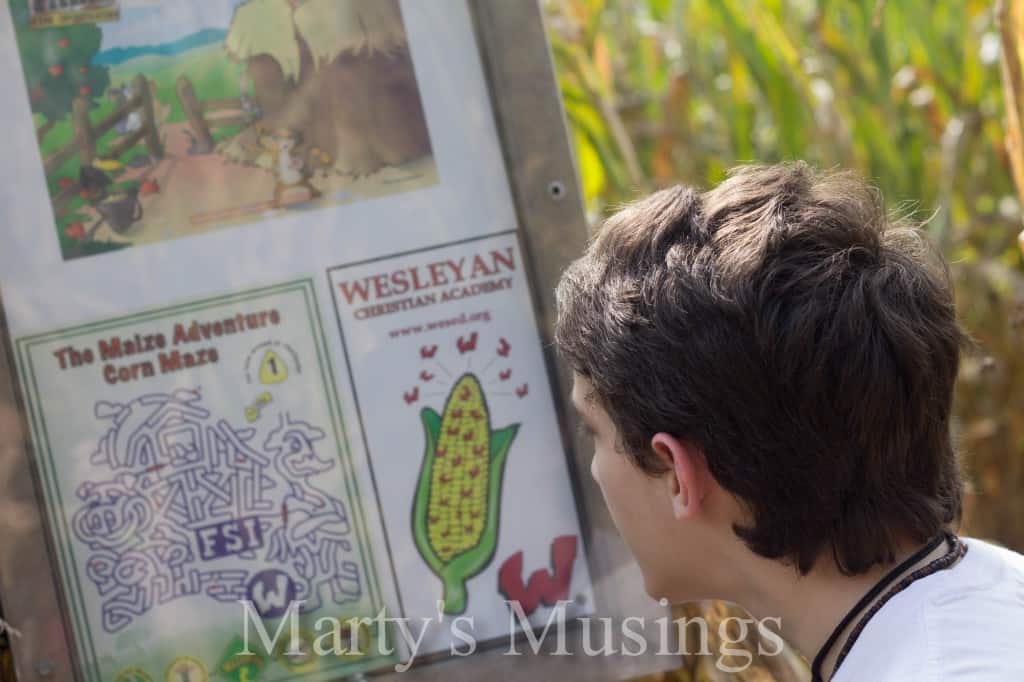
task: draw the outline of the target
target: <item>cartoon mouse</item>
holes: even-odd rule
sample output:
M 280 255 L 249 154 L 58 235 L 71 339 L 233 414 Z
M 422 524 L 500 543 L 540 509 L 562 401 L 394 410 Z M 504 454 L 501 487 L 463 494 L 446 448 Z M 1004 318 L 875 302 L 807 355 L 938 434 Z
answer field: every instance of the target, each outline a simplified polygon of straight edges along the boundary
M 297 187 L 303 187 L 310 191 L 312 200 L 321 197 L 323 193 L 310 183 L 315 174 L 306 160 L 296 150 L 303 142 L 302 133 L 291 129 L 282 128 L 269 135 L 263 135 L 260 140 L 262 146 L 270 153 L 276 180 L 274 199 L 275 206 L 280 206 L 284 192 Z M 319 168 L 330 161 L 323 159 L 328 156 L 318 149 L 314 148 L 310 152 Z

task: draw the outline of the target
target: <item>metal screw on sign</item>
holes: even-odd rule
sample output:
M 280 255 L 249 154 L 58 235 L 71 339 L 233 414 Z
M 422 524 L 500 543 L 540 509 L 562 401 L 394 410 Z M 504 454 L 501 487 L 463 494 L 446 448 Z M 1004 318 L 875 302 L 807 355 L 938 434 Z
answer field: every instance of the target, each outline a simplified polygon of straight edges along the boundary
M 564 183 L 558 180 L 554 180 L 548 184 L 547 190 L 550 197 L 556 201 L 561 200 L 566 196 L 566 189 Z
M 49 677 L 53 675 L 55 667 L 53 661 L 48 659 L 44 659 L 35 663 L 35 669 L 39 677 Z

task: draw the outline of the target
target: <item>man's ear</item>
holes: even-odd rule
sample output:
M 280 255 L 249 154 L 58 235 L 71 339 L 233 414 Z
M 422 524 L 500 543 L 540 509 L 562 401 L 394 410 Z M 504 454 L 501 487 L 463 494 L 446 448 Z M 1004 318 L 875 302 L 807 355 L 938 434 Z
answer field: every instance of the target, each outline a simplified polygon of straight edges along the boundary
M 670 434 L 660 431 L 652 437 L 651 448 L 659 458 L 669 469 L 665 477 L 668 486 L 675 517 L 680 520 L 694 518 L 699 511 L 707 490 L 707 480 L 709 473 L 702 452 L 687 441 L 681 440 Z

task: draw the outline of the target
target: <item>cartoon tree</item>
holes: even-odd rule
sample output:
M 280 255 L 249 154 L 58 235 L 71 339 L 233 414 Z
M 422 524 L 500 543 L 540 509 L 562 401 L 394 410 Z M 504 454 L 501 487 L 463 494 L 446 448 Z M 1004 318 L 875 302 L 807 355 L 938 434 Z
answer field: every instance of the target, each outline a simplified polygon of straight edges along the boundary
M 56 122 L 69 115 L 75 97 L 85 97 L 93 102 L 104 93 L 110 83 L 108 67 L 92 65 L 93 56 L 99 51 L 102 39 L 102 31 L 97 25 L 85 24 L 57 28 L 33 29 L 29 27 L 28 2 L 12 2 L 10 6 L 17 31 L 22 63 L 32 111 L 44 117 L 44 124 L 38 131 L 40 142 Z
M 257 161 L 259 132 L 285 128 L 301 132 L 306 143 L 328 153 L 337 172 L 359 175 L 369 174 L 387 165 L 401 164 L 430 154 L 430 143 L 398 0 L 248 0 L 237 7 L 224 45 L 231 56 L 245 62 L 263 117 L 221 150 L 229 157 L 248 162 Z

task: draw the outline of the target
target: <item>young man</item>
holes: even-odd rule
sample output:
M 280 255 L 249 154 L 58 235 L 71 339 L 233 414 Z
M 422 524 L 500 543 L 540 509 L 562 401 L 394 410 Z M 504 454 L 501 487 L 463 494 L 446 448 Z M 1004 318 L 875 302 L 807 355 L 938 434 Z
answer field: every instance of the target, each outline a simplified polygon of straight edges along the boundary
M 576 373 L 572 401 L 595 438 L 592 471 L 621 533 L 639 562 L 649 594 L 676 602 L 713 598 L 739 603 L 757 617 L 781 617 L 782 634 L 811 660 L 817 679 L 847 682 L 970 680 L 974 682 L 1024 680 L 1024 556 L 953 534 L 961 515 L 962 477 L 950 436 L 951 402 L 964 334 L 958 329 L 947 269 L 916 230 L 888 219 L 880 195 L 849 174 L 820 174 L 802 164 L 738 168 L 721 186 L 702 194 L 684 186 L 663 190 L 608 219 L 582 257 L 567 269 L 558 288 L 557 343 Z

